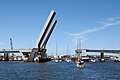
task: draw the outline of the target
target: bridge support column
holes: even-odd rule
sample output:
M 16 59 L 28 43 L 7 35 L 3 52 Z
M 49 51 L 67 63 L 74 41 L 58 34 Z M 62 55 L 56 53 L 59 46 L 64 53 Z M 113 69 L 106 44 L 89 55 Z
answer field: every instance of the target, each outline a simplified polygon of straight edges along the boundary
M 39 62 L 46 62 L 51 60 L 52 59 L 47 57 L 47 52 L 46 54 L 47 49 L 43 49 L 41 50 L 39 51 L 41 52 L 37 52 L 37 54 L 35 58 L 34 57 L 35 62 L 37 60 Z M 35 61 L 35 59 L 36 59 L 36 60 Z
M 115 61 L 120 62 L 120 52 L 118 52 L 118 57 L 115 58 Z
M 9 61 L 9 54 L 8 53 L 4 53 L 4 61 Z
M 120 62 L 120 51 L 119 53 L 118 60 L 116 61 Z
M 105 61 L 104 54 L 102 51 L 100 54 L 100 62 L 104 62 Z

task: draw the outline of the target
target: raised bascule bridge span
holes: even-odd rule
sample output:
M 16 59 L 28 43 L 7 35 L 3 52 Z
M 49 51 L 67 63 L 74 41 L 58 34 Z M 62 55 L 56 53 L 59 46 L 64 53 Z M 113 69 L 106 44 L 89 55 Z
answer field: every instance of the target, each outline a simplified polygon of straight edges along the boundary
M 105 53 L 118 54 L 119 54 L 119 60 L 120 58 L 120 50 L 110 49 L 105 50 L 95 49 L 79 49 L 75 50 L 76 53 L 80 53 L 93 52 L 100 53 L 100 61 L 102 61 L 103 60 L 104 62 L 104 55 Z
M 46 54 L 47 48 L 46 50 L 46 45 L 50 37 L 57 22 L 57 20 L 55 20 L 53 21 L 54 18 L 56 13 L 55 11 L 51 10 L 50 14 L 47 19 L 45 24 L 41 32 L 37 42 L 35 46 L 32 50 L 29 57 L 28 56 L 28 61 L 31 62 L 37 61 L 40 62 L 45 62 L 50 60 L 51 59 L 47 57 L 47 52 Z
M 29 62 L 35 62 L 33 61 L 43 62 L 50 61 L 50 57 L 49 59 L 47 56 L 46 50 L 47 52 L 46 46 L 48 41 L 50 37 L 57 22 L 56 18 L 53 22 L 53 18 L 54 19 L 56 12 L 52 10 L 51 11 L 46 21 L 46 23 L 45 23 L 43 28 L 41 32 L 37 42 L 34 48 L 32 49 L 26 49 L 12 50 L 6 50 L 8 49 L 4 50 L 0 50 L 0 53 L 8 53 L 6 54 L 13 53 L 22 53 L 24 55 L 28 55 L 29 53 L 29 56 L 27 60 Z

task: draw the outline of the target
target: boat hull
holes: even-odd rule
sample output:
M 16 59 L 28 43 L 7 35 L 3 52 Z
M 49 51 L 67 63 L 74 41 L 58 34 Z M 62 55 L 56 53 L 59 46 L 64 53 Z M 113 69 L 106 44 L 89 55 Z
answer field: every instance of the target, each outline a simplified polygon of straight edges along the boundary
M 84 66 L 84 64 L 77 64 L 77 66 L 76 64 L 77 68 L 83 68 Z

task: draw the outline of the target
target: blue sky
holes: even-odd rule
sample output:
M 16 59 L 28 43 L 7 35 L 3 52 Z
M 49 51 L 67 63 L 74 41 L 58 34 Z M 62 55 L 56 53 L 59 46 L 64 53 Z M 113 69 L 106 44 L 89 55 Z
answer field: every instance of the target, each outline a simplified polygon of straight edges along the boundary
M 54 54 L 56 49 L 55 47 L 57 41 L 58 48 L 58 52 L 63 54 L 65 53 L 67 48 L 67 44 L 69 44 L 69 50 L 72 54 L 77 47 L 77 42 L 78 38 L 81 38 L 82 42 L 82 48 L 93 49 L 120 49 L 120 36 L 119 38 L 120 30 L 120 0 L 0 0 L 0 49 L 10 49 L 10 44 L 9 39 L 11 38 L 13 39 L 14 49 L 32 48 L 34 47 L 38 37 L 50 12 L 50 10 L 54 10 L 57 13 L 55 17 L 58 21 L 58 22 L 47 44 L 47 48 L 49 53 L 53 53 Z

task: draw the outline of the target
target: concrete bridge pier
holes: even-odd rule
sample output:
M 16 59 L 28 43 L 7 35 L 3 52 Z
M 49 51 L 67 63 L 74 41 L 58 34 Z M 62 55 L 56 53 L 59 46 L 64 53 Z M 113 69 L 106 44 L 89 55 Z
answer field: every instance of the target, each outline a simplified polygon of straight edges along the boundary
M 115 58 L 115 61 L 120 62 L 120 52 L 118 52 L 118 57 Z
M 100 62 L 104 62 L 105 61 L 104 54 L 102 51 L 100 54 L 100 60 L 99 58 Z
M 38 52 L 38 48 L 33 48 L 31 52 L 30 56 L 29 56 L 27 61 L 30 62 L 34 62 L 34 58 L 36 57 Z
M 38 52 L 37 53 L 36 58 L 34 58 L 34 61 L 43 62 L 51 61 L 51 59 L 47 57 L 47 52 L 46 54 L 47 49 L 43 49 Z M 36 60 L 35 61 L 35 59 L 36 59 Z
M 9 61 L 9 54 L 5 52 L 7 50 L 4 49 L 3 53 L 4 51 L 4 61 Z
M 117 61 L 120 62 L 120 52 L 117 54 L 119 54 L 118 59 Z
M 9 54 L 8 53 L 4 53 L 4 61 L 9 61 Z

